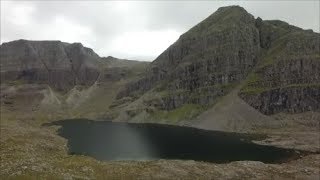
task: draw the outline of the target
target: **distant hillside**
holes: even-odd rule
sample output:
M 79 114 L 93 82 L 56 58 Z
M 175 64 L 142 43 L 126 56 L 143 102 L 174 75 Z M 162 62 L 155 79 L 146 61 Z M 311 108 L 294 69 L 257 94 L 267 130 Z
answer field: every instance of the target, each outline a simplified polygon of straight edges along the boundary
M 103 62 L 109 67 L 130 67 L 135 66 L 139 64 L 145 64 L 145 65 L 149 64 L 149 62 L 143 61 L 132 60 L 122 59 L 117 58 L 110 56 L 106 57 L 104 57 L 102 58 L 102 62 Z
M 102 73 L 99 79 L 99 81 L 110 81 L 108 80 L 118 81 L 121 79 L 132 80 L 143 74 L 149 62 L 132 60 L 120 59 L 110 56 L 107 57 L 105 57 L 101 58 L 101 63 Z

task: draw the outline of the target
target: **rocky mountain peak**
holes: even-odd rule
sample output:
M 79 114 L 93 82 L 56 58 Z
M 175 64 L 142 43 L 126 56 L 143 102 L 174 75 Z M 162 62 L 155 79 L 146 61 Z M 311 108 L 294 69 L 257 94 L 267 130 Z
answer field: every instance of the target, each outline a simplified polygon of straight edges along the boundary
M 220 7 L 217 11 L 182 35 L 179 39 L 153 61 L 144 77 L 134 82 L 129 83 L 118 95 L 118 99 L 126 97 L 138 98 L 146 92 L 160 94 L 160 96 L 144 100 L 145 106 L 152 106 L 158 109 L 172 110 L 187 104 L 208 105 L 215 103 L 217 98 L 226 94 L 237 85 L 246 82 L 250 82 L 240 95 L 251 105 L 266 114 L 284 111 L 308 110 L 319 108 L 319 88 L 318 84 L 320 75 L 319 64 L 319 34 L 303 30 L 280 20 L 271 20 L 265 21 L 260 18 L 256 19 L 243 8 L 238 6 Z M 276 101 L 281 94 L 285 95 L 278 106 Z M 293 92 L 298 93 L 293 97 L 301 99 L 297 101 L 289 98 Z M 309 87 L 314 81 L 317 85 Z M 307 96 L 302 92 L 310 92 Z M 308 75 L 312 80 L 306 78 Z
M 203 21 L 198 24 L 204 24 L 208 25 L 204 27 L 206 27 L 215 26 L 213 25 L 227 26 L 234 23 L 246 23 L 250 24 L 254 22 L 254 17 L 243 8 L 239 6 L 225 6 L 227 7 L 222 7 L 208 17 Z
M 185 33 L 173 44 L 152 62 L 146 79 L 138 82 L 139 85 L 135 87 L 144 91 L 150 90 L 154 83 L 160 82 L 161 86 L 167 86 L 168 89 L 186 91 L 195 91 L 204 86 L 213 86 L 232 83 L 236 82 L 244 78 L 249 71 L 257 62 L 260 51 L 259 32 L 255 26 L 255 20 L 253 16 L 248 13 L 242 8 L 238 6 L 230 6 L 221 8 Z M 122 94 L 127 94 L 135 90 L 131 87 L 128 92 Z M 185 102 L 181 102 L 180 105 L 173 105 L 177 107 Z M 212 94 L 218 93 L 216 90 Z M 162 84 L 163 79 L 166 83 Z M 186 102 L 190 100 L 182 100 Z M 122 97 L 121 92 L 119 97 Z
M 231 21 L 231 16 L 233 21 L 236 20 L 242 16 L 254 17 L 249 13 L 244 9 L 244 8 L 240 6 L 235 5 L 233 6 L 227 6 L 218 8 L 216 12 L 215 12 L 207 18 L 209 18 L 214 16 L 221 17 L 225 20 L 229 18 L 230 18 Z

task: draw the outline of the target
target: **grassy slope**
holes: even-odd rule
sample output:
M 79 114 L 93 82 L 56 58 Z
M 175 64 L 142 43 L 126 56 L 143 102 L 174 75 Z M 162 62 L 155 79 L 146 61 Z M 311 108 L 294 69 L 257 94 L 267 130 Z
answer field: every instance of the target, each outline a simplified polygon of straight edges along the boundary
M 204 109 L 205 107 L 195 104 L 185 104 L 183 106 L 173 110 L 169 111 L 161 110 L 157 110 L 151 113 L 149 117 L 151 121 L 156 122 L 161 122 L 171 124 L 177 124 L 182 121 L 186 121 L 190 120 L 201 113 Z
M 145 70 L 149 63 L 147 62 L 132 61 L 126 60 L 121 60 L 113 59 L 109 62 L 106 62 L 105 73 L 108 73 L 108 70 L 114 68 L 119 68 L 124 70 L 125 76 L 118 81 L 112 81 L 101 82 L 98 88 L 96 88 L 89 98 L 76 107 L 71 110 L 72 114 L 76 117 L 97 118 L 102 118 L 106 117 L 109 118 L 109 114 L 117 113 L 110 109 L 110 107 L 115 101 L 116 96 L 120 90 L 124 87 L 127 82 L 132 81 L 139 77 Z

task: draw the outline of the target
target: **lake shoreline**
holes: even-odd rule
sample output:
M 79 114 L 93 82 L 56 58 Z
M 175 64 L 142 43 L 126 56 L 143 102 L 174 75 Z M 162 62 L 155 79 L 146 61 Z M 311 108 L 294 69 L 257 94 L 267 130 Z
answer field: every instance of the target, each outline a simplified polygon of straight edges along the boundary
M 288 148 L 283 148 L 267 145 L 260 145 L 255 142 L 260 142 L 269 138 L 265 135 L 260 134 L 240 133 L 206 130 L 193 127 L 185 126 L 163 124 L 147 123 L 136 123 L 88 120 L 89 119 L 65 119 L 43 124 L 43 126 L 49 126 L 56 125 L 61 126 L 58 130 L 58 134 L 68 140 L 69 154 L 94 156 L 96 159 L 104 161 L 110 161 L 153 160 L 166 159 L 167 155 L 169 159 L 180 160 L 189 160 L 202 161 L 216 163 L 229 163 L 233 161 L 251 160 L 260 161 L 267 163 L 283 163 L 298 159 L 304 156 L 311 154 L 312 152 L 305 151 Z M 137 149 L 131 149 L 130 151 L 122 152 L 126 148 L 130 149 L 132 147 L 126 147 L 125 145 L 116 143 L 110 147 L 120 146 L 117 149 L 107 148 L 103 145 L 99 144 L 90 145 L 94 148 L 98 148 L 93 151 L 90 148 L 86 147 L 84 140 L 78 143 L 73 134 L 74 133 L 81 139 L 86 139 L 89 143 L 108 136 L 109 134 L 103 130 L 103 126 L 114 133 L 110 133 L 117 136 L 112 139 L 106 139 L 114 144 L 114 141 L 126 141 L 126 139 L 122 139 L 125 133 L 131 132 L 133 127 L 134 133 L 127 136 L 129 139 L 133 136 L 139 136 L 139 139 L 134 139 L 141 147 L 148 146 L 147 148 Z M 152 139 L 153 134 L 144 128 L 151 128 L 151 131 L 156 131 L 162 129 L 166 130 L 166 134 L 172 135 L 169 140 L 165 141 L 175 140 L 176 136 L 180 136 L 175 132 L 177 131 L 185 134 L 182 139 L 172 143 L 164 142 L 161 138 L 162 134 L 155 134 L 156 138 Z M 218 152 L 222 152 L 225 153 L 230 151 L 230 149 L 236 148 L 245 149 L 241 152 L 245 155 L 244 159 L 233 154 L 242 154 L 235 151 L 226 155 L 234 158 L 229 160 L 215 157 L 209 151 L 203 150 L 209 147 L 212 152 L 218 149 Z M 190 142 L 191 148 L 195 142 L 201 149 L 194 149 L 194 151 L 199 153 L 198 157 L 191 151 L 178 149 L 181 147 L 173 146 L 184 139 L 191 139 L 199 137 L 194 142 Z M 256 153 L 261 153 L 267 151 L 263 149 L 269 149 L 274 151 L 273 154 L 280 153 L 279 160 L 270 160 L 267 158 L 262 158 L 263 155 L 253 155 Z M 111 149 L 113 154 L 116 154 L 121 157 L 110 157 L 103 154 L 102 150 L 107 152 Z M 88 136 L 95 136 L 96 133 L 103 137 L 94 137 L 92 140 L 75 133 L 80 133 L 84 133 Z M 226 149 L 222 149 L 216 145 L 212 145 L 213 141 L 219 141 L 218 146 L 225 145 L 229 148 Z M 249 146 L 246 148 L 260 149 L 247 153 L 248 149 L 241 147 L 243 145 Z M 222 139 L 236 143 L 239 147 L 224 142 Z M 164 151 L 164 155 L 156 155 L 152 154 L 154 152 L 158 152 L 157 148 L 160 149 L 160 154 Z M 175 152 L 174 155 L 170 154 L 171 151 L 175 151 L 175 148 L 180 150 L 180 152 Z M 140 132 L 136 133 L 140 128 L 144 137 L 141 138 Z M 197 144 L 200 141 L 204 141 L 205 138 L 209 142 Z M 77 142 L 76 144 L 77 148 L 73 148 L 72 142 Z M 115 132 L 107 126 L 115 126 L 112 128 L 116 128 Z M 148 149 L 153 149 L 151 154 L 147 155 L 144 155 L 150 153 Z M 203 155 L 203 153 L 207 153 L 207 159 Z M 77 126 L 76 122 L 82 124 L 81 126 Z M 131 154 L 133 157 L 127 157 L 127 154 Z M 184 144 L 185 148 L 188 149 L 188 145 Z M 176 147 L 172 149 L 169 149 L 170 146 Z M 78 132 L 74 129 L 82 129 Z M 121 130 L 121 136 L 117 135 Z M 192 133 L 196 134 L 196 137 L 193 137 Z M 77 150 L 80 146 L 83 150 Z M 92 130 L 92 128 L 97 128 L 97 130 Z M 160 145 L 154 145 L 158 143 L 159 140 Z M 137 145 L 133 144 L 133 148 Z M 149 143 L 153 145 L 149 147 Z M 138 151 L 146 151 L 142 153 Z M 265 153 L 269 155 L 273 153 Z M 288 157 L 282 157 L 287 155 L 288 153 Z M 250 157 L 250 154 L 255 157 Z M 93 132 L 94 135 L 89 134 Z

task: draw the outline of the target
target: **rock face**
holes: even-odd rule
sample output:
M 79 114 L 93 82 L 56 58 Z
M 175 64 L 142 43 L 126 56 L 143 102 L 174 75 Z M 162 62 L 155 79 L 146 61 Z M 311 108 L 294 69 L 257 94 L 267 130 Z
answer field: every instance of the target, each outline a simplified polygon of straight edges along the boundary
M 282 87 L 264 91 L 260 93 L 254 94 L 242 94 L 242 97 L 252 106 L 259 110 L 265 114 L 272 114 L 284 111 L 292 113 L 300 113 L 306 111 L 319 111 L 320 107 L 320 92 L 319 87 L 301 87 L 298 86 L 294 87 L 290 87 L 286 88 Z
M 240 96 L 248 103 L 255 108 L 266 114 L 276 113 L 283 111 L 296 112 L 310 110 L 318 110 L 320 102 L 320 83 L 319 34 L 311 31 L 306 31 L 281 21 L 263 21 L 260 17 L 256 19 L 240 6 L 221 7 L 210 16 L 184 34 L 172 45 L 150 64 L 144 77 L 130 83 L 117 95 L 118 99 L 129 97 L 134 99 L 140 97 L 147 92 L 152 92 L 158 94 L 156 98 L 144 100 L 145 105 L 155 107 L 162 110 L 172 110 L 187 104 L 209 105 L 216 102 L 218 97 L 227 94 L 235 85 L 244 84 Z
M 100 57 L 91 49 L 84 47 L 79 43 L 70 44 L 58 41 L 35 41 L 20 40 L 7 43 L 3 43 L 0 47 L 1 83 L 16 81 L 19 81 L 29 83 L 33 83 L 48 84 L 53 88 L 60 91 L 67 91 L 76 85 L 92 85 L 97 79 L 99 75 L 98 65 Z
M 320 107 L 320 51 L 319 34 L 311 31 L 307 31 L 291 26 L 284 22 L 278 21 L 267 21 L 263 22 L 258 19 L 258 28 L 260 32 L 261 46 L 265 53 L 261 58 L 261 62 L 250 75 L 239 95 L 251 105 L 265 114 L 272 114 L 284 111 L 293 113 L 306 111 L 310 110 L 315 111 L 319 111 Z

